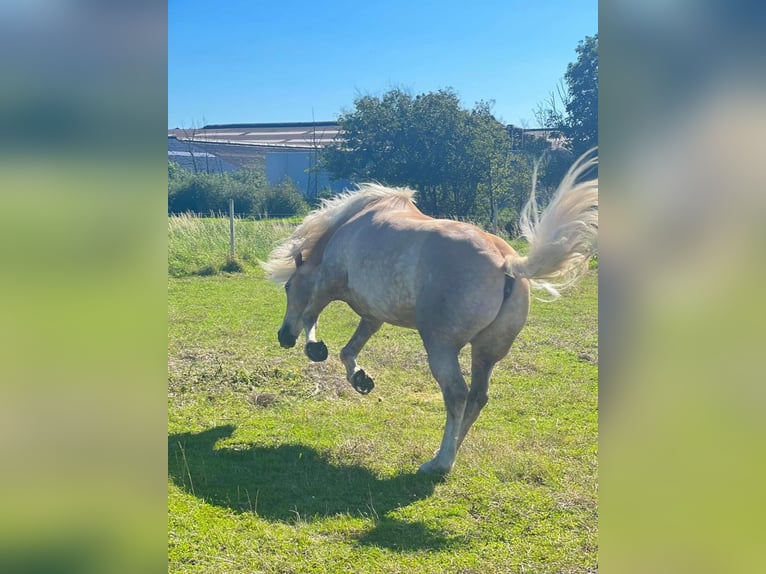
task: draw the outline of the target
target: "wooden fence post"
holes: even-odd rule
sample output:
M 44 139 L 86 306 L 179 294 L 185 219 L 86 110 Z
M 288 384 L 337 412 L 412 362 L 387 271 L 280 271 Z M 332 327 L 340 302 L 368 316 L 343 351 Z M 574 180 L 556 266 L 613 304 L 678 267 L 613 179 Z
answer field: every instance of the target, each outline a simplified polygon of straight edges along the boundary
M 235 245 L 234 222 L 234 201 L 231 197 L 229 204 L 230 233 L 230 251 L 229 260 L 234 262 L 235 258 Z

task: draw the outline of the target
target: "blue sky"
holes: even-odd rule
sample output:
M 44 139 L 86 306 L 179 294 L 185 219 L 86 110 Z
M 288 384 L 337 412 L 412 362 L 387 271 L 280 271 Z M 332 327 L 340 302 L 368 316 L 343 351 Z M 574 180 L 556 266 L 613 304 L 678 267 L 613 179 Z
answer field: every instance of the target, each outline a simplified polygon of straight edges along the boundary
M 494 114 L 505 123 L 535 127 L 534 109 L 554 91 L 568 64 L 576 59 L 575 48 L 580 40 L 597 32 L 597 0 L 515 0 L 477 1 L 429 0 L 389 1 L 219 0 L 170 0 L 168 6 L 168 127 L 192 128 L 211 123 L 335 120 L 341 112 L 352 110 L 355 97 L 364 94 L 380 95 L 395 86 L 417 94 L 452 86 L 467 109 L 480 100 L 495 100 Z

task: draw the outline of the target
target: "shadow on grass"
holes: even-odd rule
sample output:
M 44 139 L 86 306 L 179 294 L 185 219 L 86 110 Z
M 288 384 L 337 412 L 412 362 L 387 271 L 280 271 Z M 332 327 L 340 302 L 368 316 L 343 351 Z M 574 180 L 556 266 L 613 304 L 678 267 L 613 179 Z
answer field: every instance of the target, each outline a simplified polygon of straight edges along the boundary
M 215 447 L 217 441 L 230 437 L 235 429 L 233 425 L 224 425 L 198 433 L 185 433 L 169 435 L 168 472 L 173 482 L 187 492 L 209 503 L 239 512 L 251 512 L 264 519 L 289 523 L 305 522 L 337 515 L 365 516 L 375 519 L 375 527 L 358 538 L 360 544 L 378 546 L 404 551 L 426 549 L 441 550 L 455 542 L 438 531 L 418 522 L 405 522 L 386 516 L 389 512 L 430 496 L 438 479 L 416 474 L 404 474 L 384 479 L 378 478 L 365 467 L 335 464 L 311 447 L 297 444 L 274 446 Z

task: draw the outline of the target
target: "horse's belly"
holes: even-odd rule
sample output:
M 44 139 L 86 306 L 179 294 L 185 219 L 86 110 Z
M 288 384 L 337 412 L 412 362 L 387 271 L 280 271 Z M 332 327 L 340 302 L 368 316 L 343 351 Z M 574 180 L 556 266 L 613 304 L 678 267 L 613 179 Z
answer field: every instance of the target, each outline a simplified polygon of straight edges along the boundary
M 349 277 L 348 292 L 348 303 L 360 316 L 370 316 L 387 323 L 404 327 L 415 328 L 415 297 L 414 290 L 409 279 L 401 278 L 392 273 L 385 276 L 369 275 L 365 276 Z

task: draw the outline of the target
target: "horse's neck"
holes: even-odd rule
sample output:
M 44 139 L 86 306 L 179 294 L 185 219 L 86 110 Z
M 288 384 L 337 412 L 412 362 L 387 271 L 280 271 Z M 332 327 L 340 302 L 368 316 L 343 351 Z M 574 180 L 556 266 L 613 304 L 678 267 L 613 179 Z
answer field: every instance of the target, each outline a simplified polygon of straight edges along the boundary
M 345 224 L 360 212 L 350 210 L 346 213 L 343 213 L 341 217 L 334 219 L 332 224 L 327 227 L 327 228 L 317 240 L 311 250 L 311 259 L 317 264 L 321 261 L 325 248 L 339 228 Z

